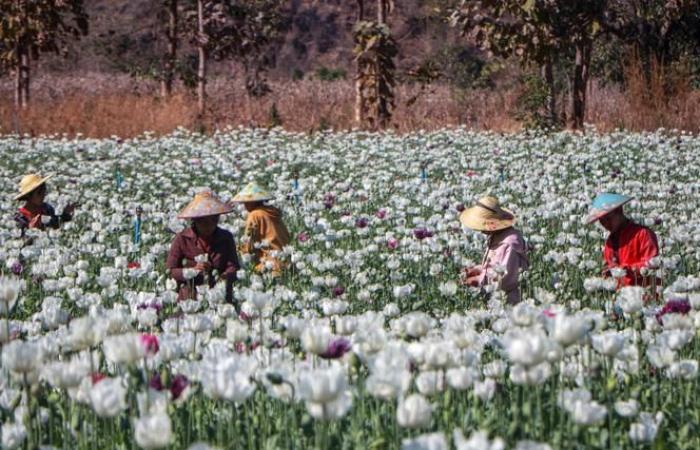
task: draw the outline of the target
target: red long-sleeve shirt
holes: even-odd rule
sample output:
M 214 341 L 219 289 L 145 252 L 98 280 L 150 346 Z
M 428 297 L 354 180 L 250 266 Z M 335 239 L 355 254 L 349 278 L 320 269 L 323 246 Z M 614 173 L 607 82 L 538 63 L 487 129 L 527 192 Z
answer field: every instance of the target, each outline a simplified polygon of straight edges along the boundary
M 206 253 L 212 269 L 218 270 L 219 277 L 226 281 L 226 298 L 227 302 L 232 302 L 232 285 L 236 278 L 236 271 L 240 268 L 233 235 L 229 232 L 217 227 L 214 233 L 209 240 L 204 240 L 197 235 L 193 228 L 187 228 L 176 236 L 172 243 L 165 265 L 169 269 L 171 277 L 178 282 L 179 299 L 189 298 L 194 294 L 189 291 L 189 284 L 183 276 L 183 268 L 195 267 L 195 256 Z M 196 286 L 204 284 L 206 278 L 200 273 L 191 282 Z M 217 280 L 210 276 L 208 285 L 213 286 Z
M 652 277 L 643 277 L 639 270 L 647 266 L 648 262 L 659 254 L 657 238 L 655 233 L 650 229 L 630 221 L 626 225 L 609 236 L 605 244 L 604 253 L 604 259 L 609 269 L 617 267 L 626 269 L 626 274 L 620 280 L 620 286 L 648 285 Z

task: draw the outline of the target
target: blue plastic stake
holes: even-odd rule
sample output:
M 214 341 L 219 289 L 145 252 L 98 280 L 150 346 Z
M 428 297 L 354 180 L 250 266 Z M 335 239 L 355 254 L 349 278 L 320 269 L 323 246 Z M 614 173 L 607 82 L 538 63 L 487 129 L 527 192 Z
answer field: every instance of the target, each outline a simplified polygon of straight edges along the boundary
M 293 187 L 295 198 L 297 203 L 300 203 L 300 197 L 298 192 L 299 190 L 299 183 L 298 179 L 295 178 L 293 181 Z
M 141 240 L 142 212 L 141 208 L 138 208 L 136 214 L 133 226 L 134 227 L 133 232 L 133 241 L 134 245 L 140 245 Z
M 117 190 L 120 190 L 122 186 L 123 180 L 123 176 L 120 171 L 118 167 L 115 171 L 115 178 L 116 186 Z

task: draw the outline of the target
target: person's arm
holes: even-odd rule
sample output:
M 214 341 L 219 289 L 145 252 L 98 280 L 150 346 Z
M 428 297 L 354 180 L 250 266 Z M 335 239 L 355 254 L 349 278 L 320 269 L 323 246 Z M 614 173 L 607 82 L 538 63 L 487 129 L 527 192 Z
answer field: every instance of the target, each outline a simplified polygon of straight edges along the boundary
M 240 253 L 254 255 L 255 253 L 255 243 L 260 242 L 260 229 L 261 223 L 257 216 L 250 213 L 249 217 L 247 218 L 244 233 L 244 242 L 242 242 L 240 249 Z
M 646 267 L 649 261 L 650 260 L 659 254 L 657 238 L 651 230 L 643 229 L 635 238 L 634 246 L 635 256 L 635 261 L 629 265 L 629 268 L 637 272 L 642 268 Z
M 166 267 L 169 271 L 171 277 L 179 282 L 184 282 L 186 281 L 183 276 L 183 270 L 181 262 L 184 256 L 182 249 L 182 239 L 180 235 L 177 235 L 172 242 L 166 261 Z
M 60 219 L 61 223 L 66 222 L 68 222 L 72 220 L 74 211 L 76 206 L 74 203 L 68 203 L 70 204 L 66 205 L 60 217 Z
M 624 266 L 628 278 L 636 284 L 643 282 L 648 277 L 641 274 L 641 269 L 646 268 L 650 260 L 658 255 L 658 245 L 656 236 L 651 230 L 644 228 L 635 237 L 630 250 L 632 253 L 632 262 Z
M 60 225 L 59 217 L 56 215 L 55 210 L 52 206 L 48 204 L 44 204 L 43 209 L 43 215 L 49 216 L 50 220 L 47 226 L 53 229 L 59 229 Z
M 236 274 L 240 267 L 234 238 L 232 236 L 231 239 L 226 241 L 225 248 L 222 249 L 222 268 L 220 277 L 226 282 L 226 293 L 225 298 L 228 303 L 233 302 L 233 284 L 237 278 Z M 238 305 L 236 304 L 236 310 L 238 310 Z
M 236 273 L 240 268 L 238 257 L 235 244 L 235 240 L 231 236 L 231 240 L 226 239 L 225 247 L 221 249 L 222 253 L 221 276 L 224 278 L 231 278 L 235 281 Z
M 509 292 L 518 288 L 518 283 L 520 268 L 520 255 L 512 246 L 508 245 L 503 250 L 500 260 L 500 264 L 505 267 L 505 272 L 502 276 L 498 287 L 505 292 Z
M 28 228 L 30 224 L 28 219 L 22 214 L 18 212 L 14 215 L 14 220 L 16 224 L 17 227 L 21 229 L 23 233 Z

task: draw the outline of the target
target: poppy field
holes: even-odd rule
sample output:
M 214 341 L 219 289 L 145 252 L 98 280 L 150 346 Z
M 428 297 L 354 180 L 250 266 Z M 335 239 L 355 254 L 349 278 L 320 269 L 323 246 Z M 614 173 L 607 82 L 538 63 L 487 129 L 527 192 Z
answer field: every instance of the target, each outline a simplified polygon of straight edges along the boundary
M 691 449 L 700 448 L 700 412 L 698 380 L 700 309 L 700 137 L 677 132 L 588 134 L 499 134 L 456 130 L 400 135 L 355 132 L 306 134 L 240 129 L 205 136 L 181 130 L 162 138 L 148 135 L 132 140 L 0 137 L 3 222 L 0 226 L 0 412 L 2 448 L 109 449 L 455 449 L 459 450 L 632 449 Z M 226 201 L 251 180 L 267 185 L 293 237 L 278 257 L 287 263 L 279 276 L 256 272 L 244 258 L 234 286 L 235 305 L 224 302 L 224 287 L 199 288 L 197 299 L 179 301 L 164 264 L 171 241 L 188 224 L 175 216 L 205 186 Z M 529 249 L 529 270 L 521 275 L 522 303 L 510 307 L 498 291 L 460 285 L 461 269 L 480 263 L 486 238 L 461 226 L 458 213 L 486 193 L 514 212 Z M 624 210 L 631 218 L 657 232 L 661 253 L 645 271 L 661 280 L 654 295 L 637 288 L 616 289 L 615 279 L 602 277 L 605 229 L 583 222 L 593 197 L 604 190 L 636 197 Z M 53 173 L 46 199 L 59 211 L 70 202 L 77 202 L 74 218 L 56 230 L 30 231 L 22 238 L 11 217 L 19 204 L 12 198 L 23 173 Z M 246 212 L 239 208 L 221 218 L 220 225 L 240 240 Z

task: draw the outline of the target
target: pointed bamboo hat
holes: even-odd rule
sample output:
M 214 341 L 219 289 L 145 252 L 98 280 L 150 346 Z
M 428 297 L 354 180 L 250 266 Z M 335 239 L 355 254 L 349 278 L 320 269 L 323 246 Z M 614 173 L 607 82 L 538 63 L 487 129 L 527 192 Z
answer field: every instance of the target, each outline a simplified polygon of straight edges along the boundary
M 251 182 L 242 189 L 231 201 L 238 202 L 255 202 L 260 201 L 269 200 L 273 197 L 264 187 L 259 184 L 255 182 Z
M 589 224 L 594 222 L 616 209 L 628 203 L 633 200 L 633 197 L 615 193 L 611 193 L 599 193 L 594 200 L 586 220 Z
M 512 226 L 515 222 L 515 215 L 509 210 L 501 207 L 497 198 L 490 196 L 485 196 L 478 200 L 475 205 L 463 211 L 460 215 L 460 222 L 465 226 L 471 229 L 479 231 L 498 231 Z
M 196 194 L 195 195 L 193 200 L 182 210 L 178 216 L 181 219 L 190 219 L 224 214 L 232 212 L 233 208 L 222 201 L 210 191 L 203 191 Z
M 24 176 L 21 180 L 19 184 L 19 193 L 15 196 L 15 200 L 19 200 L 39 187 L 45 183 L 49 179 L 54 175 L 52 174 L 42 178 L 39 174 L 32 173 Z

